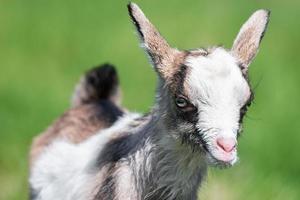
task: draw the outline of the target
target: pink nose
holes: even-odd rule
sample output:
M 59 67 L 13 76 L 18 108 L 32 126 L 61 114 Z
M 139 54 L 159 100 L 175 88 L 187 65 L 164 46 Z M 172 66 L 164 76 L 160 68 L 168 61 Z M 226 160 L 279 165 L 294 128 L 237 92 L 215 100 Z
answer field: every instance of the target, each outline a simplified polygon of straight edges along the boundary
M 235 149 L 236 145 L 236 140 L 233 138 L 227 138 L 221 137 L 217 139 L 217 145 L 221 148 L 226 152 L 229 153 L 233 151 Z

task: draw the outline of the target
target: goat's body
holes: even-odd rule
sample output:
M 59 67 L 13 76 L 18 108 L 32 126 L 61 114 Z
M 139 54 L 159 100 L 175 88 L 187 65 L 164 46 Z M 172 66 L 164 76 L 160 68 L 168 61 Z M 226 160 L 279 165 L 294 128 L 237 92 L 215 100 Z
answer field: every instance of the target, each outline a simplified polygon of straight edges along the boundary
M 69 110 L 57 120 L 42 134 L 35 138 L 32 146 L 31 155 L 31 163 L 44 151 L 44 149 L 48 146 L 55 140 L 63 139 L 71 143 L 77 144 L 85 140 L 93 135 L 98 131 L 102 129 L 110 127 L 122 114 L 122 110 L 111 102 L 104 100 L 99 102 L 95 103 L 86 104 L 78 106 Z
M 201 153 L 181 144 L 181 140 L 175 137 L 165 127 L 163 115 L 159 114 L 161 109 L 155 106 L 151 113 L 144 116 L 134 113 L 127 113 L 114 102 L 108 98 L 100 100 L 82 101 L 95 96 L 90 93 L 95 86 L 90 84 L 90 81 L 86 81 L 77 87 L 75 99 L 76 105 L 68 111 L 43 133 L 34 140 L 31 151 L 31 172 L 30 176 L 31 198 L 44 200 L 63 199 L 93 200 L 102 199 L 124 200 L 155 199 L 196 199 L 198 187 L 206 171 L 206 163 Z M 93 75 L 97 79 L 102 79 L 104 68 L 96 68 L 87 74 L 85 79 Z
M 70 140 L 61 138 L 55 140 L 44 149 L 44 153 L 37 159 L 33 167 L 30 181 L 33 195 L 40 199 L 122 199 L 196 199 L 198 186 L 202 178 L 206 171 L 206 165 L 199 154 L 194 153 L 189 149 L 178 149 L 177 141 L 172 138 L 161 137 L 161 134 L 167 134 L 159 131 L 157 117 L 151 114 L 145 117 L 140 117 L 136 114 L 127 113 L 110 128 L 99 131 L 84 142 L 77 144 Z M 190 170 L 182 170 L 188 168 Z

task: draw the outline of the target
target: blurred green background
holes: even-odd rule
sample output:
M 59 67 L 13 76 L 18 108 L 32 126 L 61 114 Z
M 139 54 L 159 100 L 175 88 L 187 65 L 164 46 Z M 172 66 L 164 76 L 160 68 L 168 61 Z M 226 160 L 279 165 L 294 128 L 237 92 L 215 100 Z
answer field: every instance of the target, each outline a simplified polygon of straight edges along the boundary
M 104 62 L 110 62 L 116 65 L 119 71 L 124 97 L 124 105 L 134 111 L 148 111 L 153 102 L 156 78 L 143 52 L 140 48 L 132 25 L 127 14 L 126 0 L 91 0 L 87 1 L 47 0 L 0 0 L 0 176 L 0 199 L 7 200 L 27 199 L 28 152 L 32 138 L 47 127 L 51 122 L 68 108 L 71 93 L 75 84 L 82 73 L 92 67 Z M 251 67 L 251 83 L 255 87 L 256 99 L 245 121 L 245 130 L 239 145 L 240 162 L 235 167 L 225 170 L 211 169 L 208 178 L 201 189 L 201 199 L 217 200 L 300 199 L 300 114 L 299 110 L 300 96 L 300 1 L 292 0 L 279 1 L 263 0 L 250 1 L 232 0 L 191 0 L 179 1 L 137 0 L 137 2 L 172 45 L 181 49 L 186 49 L 223 43 L 228 49 L 242 24 L 257 8 L 267 8 L 272 11 L 270 24 L 259 53 Z

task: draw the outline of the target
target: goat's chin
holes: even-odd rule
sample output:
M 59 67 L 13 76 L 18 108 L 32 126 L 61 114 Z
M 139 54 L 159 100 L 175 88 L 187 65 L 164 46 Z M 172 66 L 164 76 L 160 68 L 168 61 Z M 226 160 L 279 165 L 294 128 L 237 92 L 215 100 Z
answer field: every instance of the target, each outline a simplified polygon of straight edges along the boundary
M 206 152 L 206 156 L 207 162 L 210 166 L 221 168 L 228 168 L 232 166 L 238 161 L 238 157 L 236 152 L 232 153 L 234 154 L 229 157 L 231 158 L 224 159 L 224 158 L 218 151 L 214 150 L 209 150 Z

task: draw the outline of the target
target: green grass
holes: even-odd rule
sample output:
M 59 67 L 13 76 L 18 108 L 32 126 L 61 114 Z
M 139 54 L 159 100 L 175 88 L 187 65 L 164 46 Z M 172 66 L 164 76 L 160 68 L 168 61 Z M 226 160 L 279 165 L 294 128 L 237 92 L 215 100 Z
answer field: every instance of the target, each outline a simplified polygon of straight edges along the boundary
M 126 1 L 116 0 L 65 1 L 59 0 L 44 1 L 38 0 L 25 1 L 19 0 L 1 0 L 0 5 L 0 168 L 0 199 L 7 200 L 27 199 L 28 152 L 32 137 L 44 129 L 69 106 L 69 101 L 72 90 L 80 75 L 91 67 L 107 61 L 116 65 L 119 71 L 124 97 L 124 105 L 134 111 L 147 111 L 153 103 L 156 77 L 143 52 L 138 46 L 138 42 L 127 14 Z M 244 200 L 271 199 L 275 200 L 300 198 L 300 144 L 300 111 L 299 107 L 300 97 L 300 47 L 299 43 L 300 23 L 300 1 L 287 0 L 244 1 L 236 0 L 218 1 L 210 0 L 160 1 L 156 0 L 148 1 L 138 0 L 139 4 L 173 46 L 184 49 L 223 43 L 226 47 L 230 46 L 241 25 L 254 10 L 260 8 L 267 8 L 272 11 L 271 20 L 259 54 L 251 67 L 251 82 L 255 87 L 256 99 L 245 122 L 245 130 L 239 145 L 240 164 L 228 170 L 211 170 L 201 190 L 201 199 Z

